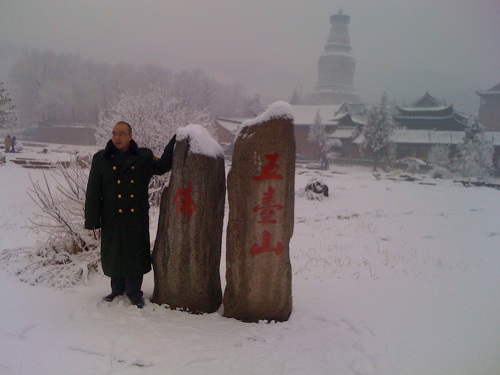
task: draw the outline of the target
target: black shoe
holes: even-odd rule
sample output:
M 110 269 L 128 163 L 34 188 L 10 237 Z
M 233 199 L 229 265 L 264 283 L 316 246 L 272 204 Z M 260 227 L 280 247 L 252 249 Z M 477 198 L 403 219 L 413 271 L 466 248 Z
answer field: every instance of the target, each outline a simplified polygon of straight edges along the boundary
M 144 307 L 145 303 L 144 298 L 143 300 L 142 296 L 138 296 L 140 297 L 129 297 L 131 304 L 137 306 L 137 308 L 141 309 Z
M 119 293 L 113 292 L 112 293 L 102 298 L 104 299 L 104 300 L 108 302 L 112 302 L 117 296 L 123 295 L 123 293 Z

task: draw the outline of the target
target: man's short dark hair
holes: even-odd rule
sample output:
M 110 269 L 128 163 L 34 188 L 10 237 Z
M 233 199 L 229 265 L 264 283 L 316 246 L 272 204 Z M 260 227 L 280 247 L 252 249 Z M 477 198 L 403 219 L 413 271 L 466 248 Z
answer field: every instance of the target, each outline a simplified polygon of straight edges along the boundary
M 128 127 L 129 133 L 130 134 L 132 134 L 132 128 L 130 124 L 124 121 L 119 121 L 119 122 L 115 124 L 115 126 L 121 124 L 126 125 Z

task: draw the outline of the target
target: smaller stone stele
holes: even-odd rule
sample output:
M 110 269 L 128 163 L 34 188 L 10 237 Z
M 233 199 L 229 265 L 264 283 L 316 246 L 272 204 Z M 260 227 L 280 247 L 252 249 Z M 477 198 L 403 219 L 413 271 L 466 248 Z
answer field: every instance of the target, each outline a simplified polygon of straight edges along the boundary
M 222 300 L 222 294 L 220 276 L 220 262 L 226 185 L 224 156 L 222 148 L 209 134 L 205 129 L 198 125 L 189 125 L 177 130 L 177 139 L 174 152 L 173 167 L 168 187 L 164 189 L 161 199 L 158 229 L 153 252 L 153 262 L 155 286 L 152 301 L 161 305 L 165 304 L 172 309 L 177 309 L 195 313 L 212 313 L 220 307 Z
M 294 215 L 295 145 L 293 115 L 293 111 L 290 105 L 284 102 L 276 102 L 271 105 L 266 112 L 252 120 L 244 121 L 235 139 L 231 168 L 228 175 L 229 220 L 227 227 L 226 250 L 226 287 L 224 297 L 224 316 L 247 322 L 272 321 L 287 321 L 292 311 L 292 283 L 289 244 L 293 233 Z

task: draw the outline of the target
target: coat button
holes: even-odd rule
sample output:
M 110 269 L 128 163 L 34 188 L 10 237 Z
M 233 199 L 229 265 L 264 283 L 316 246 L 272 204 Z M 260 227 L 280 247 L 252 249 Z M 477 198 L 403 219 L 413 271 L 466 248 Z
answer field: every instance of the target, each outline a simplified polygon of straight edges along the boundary
M 133 213 L 134 212 L 135 212 L 134 208 L 133 208 L 129 211 Z
M 134 182 L 133 178 L 130 182 L 131 182 L 132 185 Z
M 117 180 L 117 184 L 121 184 L 121 180 Z
M 119 209 L 118 212 L 121 213 L 124 211 L 121 209 Z
M 132 195 L 131 193 L 130 198 L 134 198 L 135 197 L 133 193 Z
M 112 169 L 115 170 L 118 168 L 115 166 L 113 166 Z
M 122 195 L 120 194 L 118 194 L 118 199 L 121 199 L 122 197 Z
M 134 170 L 135 168 L 135 166 L 132 166 L 131 169 Z

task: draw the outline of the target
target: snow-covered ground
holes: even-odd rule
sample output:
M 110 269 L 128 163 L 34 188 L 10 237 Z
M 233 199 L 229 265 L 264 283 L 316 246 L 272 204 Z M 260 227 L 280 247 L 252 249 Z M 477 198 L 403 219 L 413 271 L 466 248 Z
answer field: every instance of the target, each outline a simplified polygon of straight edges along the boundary
M 391 179 L 386 174 L 377 180 L 368 169 L 332 166 L 328 173 L 297 168 L 296 191 L 314 177 L 320 177 L 330 187 L 330 197 L 319 202 L 296 196 L 295 229 L 291 244 L 291 257 L 293 272 L 293 311 L 288 323 L 250 324 L 222 317 L 220 312 L 199 316 L 166 309 L 148 302 L 141 311 L 122 298 L 108 304 L 100 299 L 109 292 L 109 278 L 93 274 L 89 286 L 81 285 L 64 290 L 24 284 L 14 275 L 23 260 L 0 263 L 0 374 L 282 374 L 500 374 L 500 244 L 500 191 L 484 187 L 466 187 L 448 180 L 428 180 L 411 182 Z M 29 220 L 37 209 L 26 193 L 31 184 L 29 179 L 42 180 L 42 170 L 25 169 L 10 160 L 15 157 L 42 157 L 68 160 L 72 146 L 54 147 L 44 155 L 27 146 L 21 155 L 7 154 L 7 164 L 0 167 L 0 250 L 31 248 L 46 237 L 30 228 Z M 153 272 L 145 277 L 144 290 L 147 298 L 153 290 Z M 157 214 L 154 210 L 151 222 L 152 239 L 155 235 Z M 224 286 L 225 260 L 225 249 L 220 270 Z

